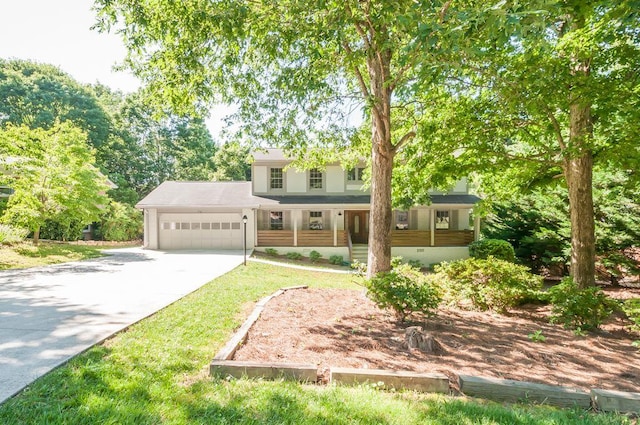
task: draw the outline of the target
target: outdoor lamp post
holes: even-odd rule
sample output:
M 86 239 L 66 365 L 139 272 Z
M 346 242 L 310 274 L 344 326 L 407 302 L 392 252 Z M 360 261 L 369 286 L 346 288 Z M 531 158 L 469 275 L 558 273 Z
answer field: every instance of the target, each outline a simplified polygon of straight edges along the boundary
M 246 215 L 243 215 L 242 219 L 243 225 L 243 263 L 245 267 L 246 265 L 246 251 L 247 231 L 247 221 L 248 219 Z

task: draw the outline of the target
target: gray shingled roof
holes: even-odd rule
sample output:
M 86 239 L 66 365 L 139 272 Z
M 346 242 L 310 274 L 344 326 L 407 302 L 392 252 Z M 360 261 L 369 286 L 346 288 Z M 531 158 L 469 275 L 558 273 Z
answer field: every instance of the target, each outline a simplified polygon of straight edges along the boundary
M 262 195 L 256 197 L 263 201 L 261 203 L 288 205 L 303 204 L 370 204 L 370 195 L 328 195 L 322 196 L 318 195 L 304 196 L 276 196 Z
M 257 208 L 261 206 L 278 205 L 308 205 L 315 204 L 338 205 L 370 204 L 370 195 L 353 195 L 273 196 L 266 195 L 258 196 L 251 195 L 251 182 L 185 182 L 167 181 L 160 185 L 136 205 L 137 208 L 188 207 L 195 208 L 220 207 Z M 433 204 L 473 205 L 481 199 L 473 195 L 461 194 L 453 194 L 451 195 L 432 195 L 431 199 Z
M 187 182 L 165 181 L 137 204 L 136 208 L 174 207 L 258 207 L 257 202 L 251 194 L 251 182 Z
M 447 194 L 445 195 L 431 195 L 431 200 L 432 204 L 443 204 L 466 205 L 473 205 L 481 200 L 480 198 L 474 195 L 466 194 Z

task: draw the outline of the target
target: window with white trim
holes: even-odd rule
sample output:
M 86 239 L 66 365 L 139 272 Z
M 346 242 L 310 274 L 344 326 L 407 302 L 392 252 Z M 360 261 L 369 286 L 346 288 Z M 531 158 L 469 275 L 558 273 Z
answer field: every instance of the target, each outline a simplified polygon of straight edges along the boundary
M 450 216 L 449 211 L 438 210 L 436 211 L 435 224 L 435 229 L 449 229 L 450 227 Z
M 362 181 L 363 179 L 364 172 L 364 168 L 360 167 L 356 167 L 349 170 L 348 169 L 347 176 L 347 180 L 350 181 Z
M 270 229 L 273 230 L 283 230 L 283 212 L 281 211 L 271 211 L 270 214 Z
M 310 170 L 309 175 L 309 185 L 310 189 L 322 189 L 323 185 L 323 172 L 316 168 Z
M 283 169 L 281 168 L 271 168 L 270 171 L 270 188 L 273 189 L 282 189 L 283 187 Z
M 321 211 L 310 211 L 309 216 L 309 229 L 312 230 L 323 230 L 323 216 Z
M 408 230 L 409 228 L 409 216 L 408 211 L 396 211 L 396 218 L 395 229 L 398 230 Z

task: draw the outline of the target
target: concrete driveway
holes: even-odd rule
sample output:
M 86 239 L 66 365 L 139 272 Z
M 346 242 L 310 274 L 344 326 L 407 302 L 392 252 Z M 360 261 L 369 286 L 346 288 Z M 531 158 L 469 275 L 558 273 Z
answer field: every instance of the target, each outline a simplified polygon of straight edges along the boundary
M 131 248 L 106 251 L 109 256 L 91 260 L 23 270 L 0 271 L 0 404 L 33 381 L 74 356 L 128 326 L 161 309 L 242 263 L 242 251 L 227 251 L 161 252 Z

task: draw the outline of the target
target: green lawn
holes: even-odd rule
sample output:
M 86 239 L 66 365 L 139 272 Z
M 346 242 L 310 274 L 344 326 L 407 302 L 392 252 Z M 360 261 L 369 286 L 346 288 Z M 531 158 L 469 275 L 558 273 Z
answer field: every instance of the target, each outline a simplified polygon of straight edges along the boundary
M 412 393 L 388 393 L 365 387 L 347 388 L 246 380 L 228 381 L 208 377 L 208 363 L 249 313 L 255 301 L 281 287 L 304 284 L 327 287 L 355 287 L 351 276 L 298 270 L 250 262 L 246 267 L 240 267 L 117 336 L 83 354 L 39 380 L 22 393 L 0 406 L 0 423 L 9 424 L 355 424 L 551 424 L 631 424 L 625 417 L 532 406 L 503 406 L 499 404 L 458 398 Z
M 25 268 L 75 261 L 103 256 L 100 250 L 108 248 L 110 246 L 94 246 L 41 242 L 37 247 L 28 241 L 23 243 L 7 246 L 0 245 L 0 270 Z

